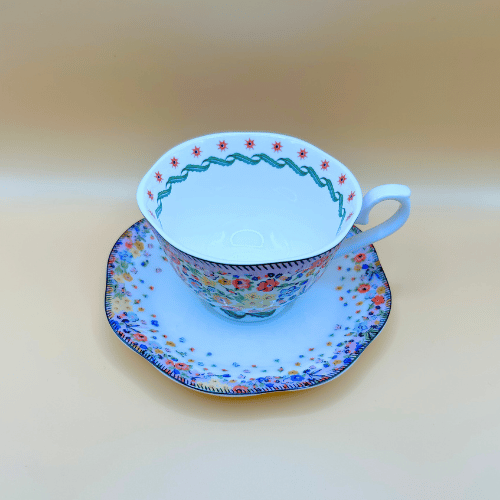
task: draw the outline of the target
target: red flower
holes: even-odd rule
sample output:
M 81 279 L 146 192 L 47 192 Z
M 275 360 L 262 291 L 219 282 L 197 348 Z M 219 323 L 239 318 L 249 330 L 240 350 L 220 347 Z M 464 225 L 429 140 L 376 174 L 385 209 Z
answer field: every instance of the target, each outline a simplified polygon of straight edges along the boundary
M 160 172 L 156 172 L 155 175 L 157 181 L 160 182 L 162 181 L 162 174 L 161 176 Z
M 274 151 L 277 152 L 281 151 L 282 150 L 282 146 L 281 143 L 276 141 L 272 146 Z
M 238 385 L 233 387 L 233 391 L 237 393 L 244 393 L 248 392 L 248 388 L 246 386 Z
M 257 290 L 261 291 L 265 291 L 267 292 L 272 291 L 278 284 L 279 286 L 279 282 L 271 278 L 265 281 L 263 281 L 258 285 Z
M 304 149 L 300 149 L 300 151 L 298 153 L 299 158 L 304 159 L 307 157 L 307 151 Z
M 350 202 L 354 198 L 355 194 L 352 190 L 348 197 L 348 201 Z
M 148 340 L 147 336 L 144 335 L 139 333 L 137 333 L 133 335 L 134 338 L 139 341 L 143 341 L 144 342 Z
M 222 151 L 226 150 L 228 145 L 225 141 L 219 141 L 218 148 L 219 148 L 221 152 Z
M 248 139 L 245 143 L 247 149 L 253 149 L 255 145 L 254 140 Z
M 201 149 L 195 146 L 192 151 L 193 151 L 192 154 L 196 157 L 200 156 L 201 153 Z
M 130 241 L 126 241 L 125 244 L 126 248 L 130 249 L 131 247 L 132 249 L 133 243 Z
M 327 170 L 329 167 L 329 161 L 326 160 L 326 159 L 321 162 L 321 169 L 323 170 Z
M 340 185 L 344 184 L 344 183 L 346 179 L 346 175 L 344 174 L 343 174 L 339 177 L 338 184 Z
M 151 200 L 153 200 L 153 196 L 152 192 L 148 190 L 147 192 L 148 196 Z
M 186 364 L 181 362 L 179 362 L 175 364 L 175 368 L 179 370 L 188 370 L 190 368 L 189 365 Z
M 365 260 L 366 258 L 366 254 L 362 253 L 358 253 L 354 258 L 354 261 L 359 263 Z
M 378 295 L 373 298 L 372 297 L 372 301 L 375 305 L 379 305 L 385 302 L 385 300 L 382 296 Z
M 178 159 L 174 157 L 171 160 L 171 165 L 175 168 L 177 168 L 179 165 Z
M 365 293 L 369 291 L 371 287 L 370 286 L 369 284 L 363 284 L 358 287 L 358 292 L 361 293 Z
M 250 288 L 251 284 L 251 281 L 248 279 L 234 279 L 232 282 L 233 286 L 237 289 L 246 289 Z
M 171 360 L 169 359 L 165 361 L 165 365 L 168 366 L 170 365 L 175 366 L 175 363 Z

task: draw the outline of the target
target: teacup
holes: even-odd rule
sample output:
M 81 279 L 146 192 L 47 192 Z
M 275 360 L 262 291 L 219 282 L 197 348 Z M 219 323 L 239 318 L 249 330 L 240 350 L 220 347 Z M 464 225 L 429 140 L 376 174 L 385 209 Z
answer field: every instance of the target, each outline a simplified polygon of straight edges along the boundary
M 388 236 L 404 224 L 410 213 L 410 189 L 401 185 L 385 185 L 374 188 L 363 197 L 358 182 L 352 173 L 336 159 L 307 142 L 288 136 L 263 132 L 227 132 L 199 137 L 180 144 L 161 157 L 142 179 L 137 192 L 138 205 L 154 232 L 176 274 L 200 297 L 222 315 L 242 321 L 253 321 L 274 316 L 310 288 L 321 276 L 330 262 L 337 256 L 347 254 Z M 371 207 L 384 200 L 398 200 L 401 206 L 392 217 L 372 229 L 346 238 L 355 221 L 366 225 Z

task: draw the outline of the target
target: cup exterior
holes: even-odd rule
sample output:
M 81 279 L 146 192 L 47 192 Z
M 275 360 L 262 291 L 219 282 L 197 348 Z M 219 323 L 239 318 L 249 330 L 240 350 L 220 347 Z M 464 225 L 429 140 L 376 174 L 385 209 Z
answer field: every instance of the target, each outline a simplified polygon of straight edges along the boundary
M 174 271 L 189 288 L 208 304 L 227 317 L 246 321 L 271 317 L 286 305 L 290 304 L 303 294 L 322 276 L 340 244 L 319 255 L 304 260 L 254 265 L 235 265 L 211 262 L 197 258 L 179 250 L 167 241 L 151 226 L 153 231 Z

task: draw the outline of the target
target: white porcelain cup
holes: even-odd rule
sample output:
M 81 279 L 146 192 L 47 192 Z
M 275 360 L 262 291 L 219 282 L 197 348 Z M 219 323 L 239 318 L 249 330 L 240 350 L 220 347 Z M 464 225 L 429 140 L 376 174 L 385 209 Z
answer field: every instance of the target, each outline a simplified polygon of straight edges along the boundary
M 306 291 L 322 275 L 328 264 L 335 256 L 344 255 L 388 236 L 405 224 L 410 212 L 410 189 L 405 186 L 393 184 L 376 187 L 363 196 L 355 176 L 336 159 L 307 142 L 291 137 L 267 132 L 225 132 L 196 138 L 178 145 L 161 157 L 142 179 L 137 192 L 139 208 L 151 226 L 175 271 L 190 288 L 216 310 L 227 317 L 247 321 L 270 317 Z M 401 205 L 392 217 L 375 227 L 345 239 L 354 223 L 366 225 L 372 207 L 383 200 L 397 200 Z

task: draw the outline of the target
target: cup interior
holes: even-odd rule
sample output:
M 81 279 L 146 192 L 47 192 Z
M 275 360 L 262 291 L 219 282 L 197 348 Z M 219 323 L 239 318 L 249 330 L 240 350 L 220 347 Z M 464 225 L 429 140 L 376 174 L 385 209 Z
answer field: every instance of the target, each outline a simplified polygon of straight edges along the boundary
M 197 138 L 176 146 L 160 158 L 141 181 L 137 194 L 137 201 L 142 212 L 148 220 L 167 241 L 182 251 L 199 258 L 219 263 L 247 265 L 298 260 L 315 256 L 333 247 L 342 240 L 352 226 L 361 208 L 362 194 L 357 180 L 343 164 L 310 144 L 295 138 L 271 133 L 239 132 L 216 134 Z

